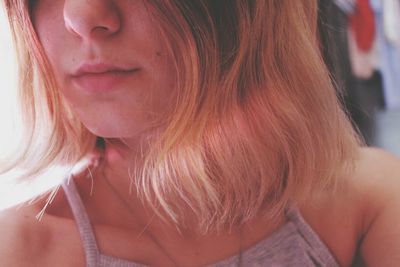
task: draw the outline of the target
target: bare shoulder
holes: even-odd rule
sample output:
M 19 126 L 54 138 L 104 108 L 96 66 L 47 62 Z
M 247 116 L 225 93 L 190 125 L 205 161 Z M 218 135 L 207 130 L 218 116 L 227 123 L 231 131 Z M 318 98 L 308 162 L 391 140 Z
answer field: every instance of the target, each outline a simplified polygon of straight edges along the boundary
M 361 257 L 367 266 L 399 266 L 400 260 L 400 159 L 389 153 L 379 149 L 364 149 L 361 155 L 361 159 L 357 167 L 357 173 L 355 181 L 355 185 L 356 191 L 363 201 L 364 226 L 360 242 L 359 253 Z
M 355 199 L 361 202 L 362 206 L 365 210 L 366 217 L 375 218 L 378 213 L 385 207 L 400 196 L 400 159 L 394 155 L 384 150 L 377 148 L 362 148 L 360 151 L 360 157 L 356 164 L 354 174 L 349 178 L 350 184 L 350 193 Z
M 79 236 L 73 219 L 63 215 L 64 210 L 63 198 L 63 194 L 59 193 L 53 202 L 48 207 L 40 220 L 36 218 L 45 205 L 46 201 L 46 197 L 32 204 L 27 204 L 1 211 L 0 212 L 0 266 L 18 267 L 23 266 L 30 267 L 63 266 L 84 266 L 84 256 Z
M 383 150 L 374 148 L 361 148 L 354 170 L 345 179 L 347 183 L 344 190 L 340 190 L 332 195 L 324 195 L 315 202 L 300 208 L 306 220 L 329 248 L 341 266 L 355 266 L 355 261 L 363 260 L 367 266 L 398 266 L 400 258 L 394 259 L 400 256 L 400 230 L 400 159 Z M 392 264 L 388 261 L 392 260 Z
M 390 185 L 396 185 L 396 182 L 400 181 L 399 179 L 400 171 L 400 158 L 384 150 L 377 148 L 362 148 L 360 155 L 360 159 L 356 167 L 356 179 L 358 179 L 360 183 L 357 183 L 360 189 L 371 189 L 372 185 L 378 193 L 382 190 L 391 190 L 389 189 L 397 190 Z
M 1 239 L 0 246 L 0 261 L 2 266 L 39 266 L 40 262 L 39 261 L 43 255 L 45 246 L 50 236 L 48 227 L 38 221 L 35 217 L 38 211 L 35 206 L 25 206 L 23 207 L 18 207 L 10 208 L 6 210 L 0 211 L 0 235 Z

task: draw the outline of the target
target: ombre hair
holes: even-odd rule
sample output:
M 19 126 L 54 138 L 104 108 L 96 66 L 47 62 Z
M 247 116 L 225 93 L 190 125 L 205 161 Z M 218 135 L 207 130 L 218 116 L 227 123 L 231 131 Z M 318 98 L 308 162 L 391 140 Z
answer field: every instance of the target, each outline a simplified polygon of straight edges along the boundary
M 217 0 L 150 0 L 145 1 L 159 26 L 159 31 L 175 63 L 177 82 L 176 107 L 162 120 L 166 127 L 151 143 L 140 169 L 134 169 L 134 181 L 140 195 L 158 211 L 160 216 L 179 225 L 185 225 L 183 210 L 189 208 L 197 216 L 200 230 L 204 231 L 235 223 L 242 223 L 261 214 L 273 218 L 290 205 L 310 200 L 310 197 L 322 192 L 332 192 L 343 183 L 357 156 L 359 141 L 339 103 L 335 90 L 319 49 L 317 19 L 318 9 L 317 0 Z M 21 166 L 26 169 L 29 177 L 41 178 L 38 174 L 53 164 L 75 164 L 94 149 L 97 137 L 90 133 L 72 113 L 60 94 L 51 68 L 32 25 L 28 2 L 20 0 L 5 0 L 18 51 L 20 67 L 20 100 L 25 122 L 27 137 L 12 167 Z

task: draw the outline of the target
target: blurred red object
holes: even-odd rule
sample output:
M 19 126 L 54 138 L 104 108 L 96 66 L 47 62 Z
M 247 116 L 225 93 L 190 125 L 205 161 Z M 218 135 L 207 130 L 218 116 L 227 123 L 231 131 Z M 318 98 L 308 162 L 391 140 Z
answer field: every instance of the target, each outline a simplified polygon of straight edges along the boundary
M 375 17 L 372 9 L 370 5 L 369 0 L 356 0 L 356 5 L 354 13 L 350 15 L 349 20 L 351 30 L 354 32 L 356 43 L 359 49 L 364 52 L 368 52 L 372 47 L 374 42 L 376 29 L 375 26 Z

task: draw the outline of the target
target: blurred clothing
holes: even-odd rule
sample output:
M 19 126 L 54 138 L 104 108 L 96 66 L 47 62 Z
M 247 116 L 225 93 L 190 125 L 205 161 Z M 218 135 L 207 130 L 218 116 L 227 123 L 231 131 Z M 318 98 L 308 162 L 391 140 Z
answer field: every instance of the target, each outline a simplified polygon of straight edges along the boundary
M 383 11 L 384 15 L 383 19 L 385 35 L 387 39 L 391 44 L 391 45 L 396 47 L 399 48 L 400 46 L 400 0 L 386 0 L 382 2 L 383 6 Z
M 400 46 L 394 46 L 388 39 L 385 33 L 384 20 L 384 7 L 387 2 L 379 0 L 370 0 L 373 9 L 375 14 L 376 20 L 375 20 L 377 32 L 376 39 L 377 37 L 377 47 L 379 55 L 379 66 L 378 68 L 382 75 L 384 94 L 386 109 L 400 110 Z M 400 32 L 400 23 L 395 30 Z
M 352 14 L 354 12 L 355 8 L 355 0 L 334 0 L 335 3 L 341 10 L 347 14 Z
M 351 29 L 353 31 L 356 43 L 360 51 L 365 52 L 369 52 L 372 48 L 375 38 L 375 20 L 374 13 L 370 5 L 370 0 L 356 0 L 355 8 L 353 13 L 349 14 L 349 26 Z

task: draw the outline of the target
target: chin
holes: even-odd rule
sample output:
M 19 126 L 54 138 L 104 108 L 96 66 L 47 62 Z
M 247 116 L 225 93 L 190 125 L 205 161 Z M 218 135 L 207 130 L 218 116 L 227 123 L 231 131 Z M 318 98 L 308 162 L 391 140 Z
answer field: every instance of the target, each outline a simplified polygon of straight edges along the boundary
M 126 129 L 126 127 L 120 127 L 113 125 L 104 125 L 104 123 L 100 125 L 92 124 L 84 124 L 87 129 L 92 133 L 97 136 L 105 138 L 119 138 L 128 137 L 133 130 Z
M 145 130 L 145 127 L 138 127 L 137 128 L 138 124 L 132 125 L 127 124 L 129 123 L 121 124 L 117 124 L 113 123 L 111 124 L 107 124 L 103 123 L 99 125 L 90 124 L 92 125 L 85 124 L 86 128 L 92 133 L 97 136 L 105 138 L 132 138 L 137 137 L 141 135 L 145 132 L 150 132 L 147 130 Z

